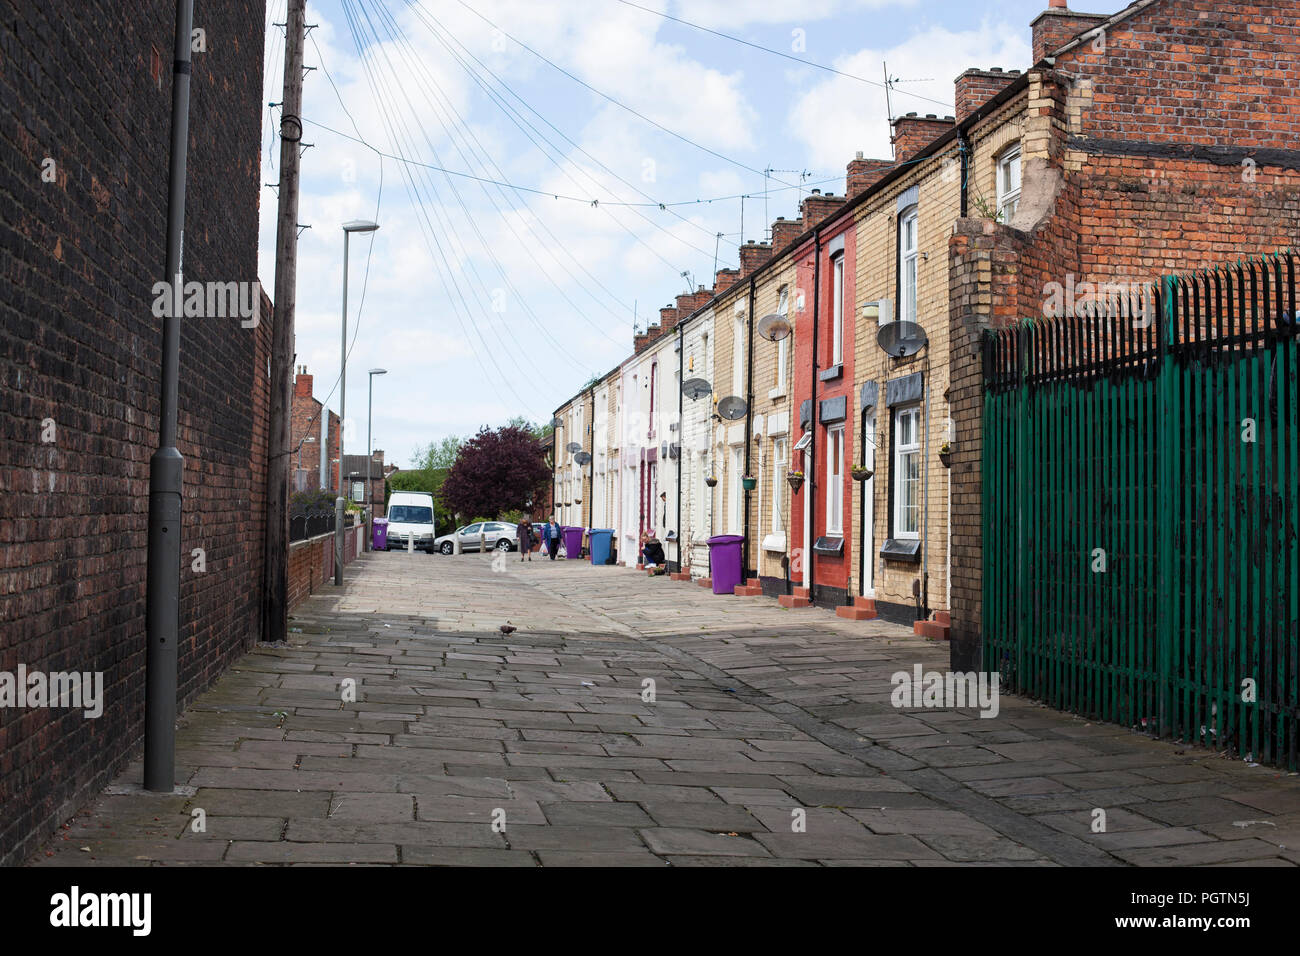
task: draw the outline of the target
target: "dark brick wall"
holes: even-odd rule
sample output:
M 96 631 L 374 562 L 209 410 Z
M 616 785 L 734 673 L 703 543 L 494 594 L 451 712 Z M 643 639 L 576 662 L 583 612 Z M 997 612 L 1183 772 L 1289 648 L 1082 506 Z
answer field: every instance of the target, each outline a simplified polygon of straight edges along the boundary
M 148 462 L 157 442 L 161 321 L 151 314 L 153 282 L 163 280 L 174 4 L 168 0 L 81 0 L 73 5 L 0 0 L 0 408 L 0 669 L 103 671 L 105 710 L 97 721 L 69 709 L 0 709 L 0 864 L 19 859 L 123 766 L 141 741 L 143 717 L 145 586 Z M 257 636 L 265 475 L 267 358 L 271 323 L 268 311 L 257 329 L 242 329 L 238 319 L 186 319 L 181 346 L 179 438 L 185 461 L 180 668 L 182 705 L 210 683 Z M 264 0 L 205 0 L 194 24 L 206 31 L 207 52 L 194 54 L 184 263 L 187 281 L 256 281 Z M 191 572 L 193 548 L 206 549 L 206 574 Z M 40 179 L 45 156 L 58 163 L 55 183 Z M 55 422 L 56 441 L 41 443 L 41 421 Z

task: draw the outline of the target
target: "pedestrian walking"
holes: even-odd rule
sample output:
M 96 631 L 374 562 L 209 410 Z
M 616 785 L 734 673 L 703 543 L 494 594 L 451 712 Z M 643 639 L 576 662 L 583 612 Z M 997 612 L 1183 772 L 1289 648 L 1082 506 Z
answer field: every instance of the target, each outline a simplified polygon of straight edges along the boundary
M 527 560 L 531 561 L 531 555 L 533 536 L 533 527 L 529 518 L 526 516 L 519 523 L 517 527 L 517 536 L 518 544 L 521 555 L 521 562 L 524 561 L 526 555 Z
M 549 555 L 550 560 L 554 561 L 558 550 L 560 534 L 560 530 L 558 525 L 552 518 L 545 527 L 546 541 L 546 545 Z

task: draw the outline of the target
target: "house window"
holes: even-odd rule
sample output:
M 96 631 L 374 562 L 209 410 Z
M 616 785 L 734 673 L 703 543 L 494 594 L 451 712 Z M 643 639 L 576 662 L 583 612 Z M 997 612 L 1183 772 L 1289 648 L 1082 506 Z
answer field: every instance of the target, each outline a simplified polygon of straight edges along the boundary
M 1018 144 L 1006 150 L 998 160 L 997 173 L 997 189 L 996 193 L 998 214 L 1002 222 L 1008 221 L 1016 212 L 1021 190 L 1021 152 Z
M 894 413 L 894 456 L 893 469 L 894 489 L 893 538 L 919 538 L 920 520 L 921 451 L 920 446 L 920 410 L 918 406 L 897 408 Z
M 777 350 L 777 360 L 775 390 L 779 393 L 784 393 L 787 376 L 789 335 L 776 342 Z M 779 291 L 779 298 L 777 313 L 788 318 L 789 307 L 788 296 L 788 287 L 782 286 Z
M 833 260 L 832 343 L 832 352 L 831 365 L 840 365 L 843 361 L 844 314 L 844 255 L 840 255 Z
M 771 495 L 772 501 L 771 530 L 772 534 L 782 534 L 784 530 L 784 488 L 786 483 L 787 461 L 787 444 L 785 438 L 773 439 L 772 450 L 773 465 L 772 470 L 772 490 Z
M 901 214 L 899 228 L 899 261 L 900 265 L 899 318 L 905 321 L 917 322 L 917 208 L 913 207 Z
M 735 445 L 732 450 L 732 455 L 730 481 L 730 492 L 728 534 L 742 534 L 743 485 L 742 480 L 744 465 L 744 447 Z
M 826 468 L 827 496 L 826 501 L 827 514 L 826 521 L 826 535 L 835 535 L 842 534 L 843 518 L 843 500 L 844 484 L 843 480 L 844 460 L 844 427 L 841 425 L 827 430 Z
M 742 390 L 745 352 L 745 313 L 741 311 L 736 313 L 734 326 L 733 349 L 732 394 L 740 394 Z

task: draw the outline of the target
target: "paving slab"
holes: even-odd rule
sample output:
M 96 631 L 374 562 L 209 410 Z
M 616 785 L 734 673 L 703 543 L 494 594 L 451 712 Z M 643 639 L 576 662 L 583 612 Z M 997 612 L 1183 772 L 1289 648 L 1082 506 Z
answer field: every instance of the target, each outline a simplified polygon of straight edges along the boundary
M 142 795 L 138 760 L 33 855 L 32 865 L 805 866 L 1066 865 L 1294 865 L 1300 862 L 1300 778 L 1003 695 L 996 719 L 969 709 L 892 706 L 893 674 L 947 669 L 948 647 L 886 621 L 852 622 L 813 607 L 795 616 L 769 598 L 725 599 L 688 584 L 580 563 L 515 562 L 499 573 L 487 559 L 391 553 L 366 554 L 348 567 L 342 588 L 329 585 L 295 609 L 288 645 L 255 648 L 236 663 L 178 720 L 176 795 Z M 358 700 L 339 700 L 343 677 L 357 679 Z M 1092 831 L 1097 808 L 1107 811 L 1105 831 Z M 508 619 L 518 627 L 508 638 L 498 628 Z M 642 695 L 647 678 L 655 680 L 654 699 Z

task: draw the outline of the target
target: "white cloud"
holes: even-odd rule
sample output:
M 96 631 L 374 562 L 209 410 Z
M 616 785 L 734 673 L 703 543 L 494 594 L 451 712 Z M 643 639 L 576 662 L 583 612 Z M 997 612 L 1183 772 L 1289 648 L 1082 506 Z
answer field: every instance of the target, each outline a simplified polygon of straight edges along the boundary
M 1029 62 L 1032 53 L 1021 31 L 1005 24 L 984 22 L 978 29 L 956 32 L 940 27 L 930 27 L 887 49 L 870 48 L 837 60 L 833 66 L 846 73 L 869 78 L 881 73 L 880 63 L 887 62 L 891 74 L 905 81 L 896 85 L 892 97 L 894 116 L 910 112 L 951 116 L 956 75 L 968 68 L 1000 65 L 1010 69 Z M 796 101 L 787 120 L 792 134 L 807 147 L 812 164 L 842 169 L 859 149 L 868 157 L 891 158 L 892 152 L 884 89 L 846 77 L 834 76 L 812 87 Z

